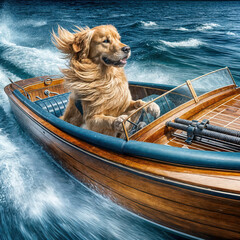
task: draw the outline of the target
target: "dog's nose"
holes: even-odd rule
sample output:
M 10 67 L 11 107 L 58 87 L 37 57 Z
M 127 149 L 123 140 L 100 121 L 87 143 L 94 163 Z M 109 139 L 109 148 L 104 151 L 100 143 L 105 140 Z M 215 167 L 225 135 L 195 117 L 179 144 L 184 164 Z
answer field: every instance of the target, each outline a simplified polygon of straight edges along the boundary
M 129 46 L 126 46 L 121 49 L 124 53 L 129 53 L 131 49 Z

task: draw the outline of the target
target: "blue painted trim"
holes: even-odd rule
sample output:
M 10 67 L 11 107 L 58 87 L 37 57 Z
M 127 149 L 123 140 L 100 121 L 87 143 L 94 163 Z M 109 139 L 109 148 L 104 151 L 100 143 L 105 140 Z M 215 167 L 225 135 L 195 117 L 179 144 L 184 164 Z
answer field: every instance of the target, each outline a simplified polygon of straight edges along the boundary
M 114 152 L 118 152 L 122 153 L 122 149 L 126 142 L 125 140 L 102 134 L 89 130 L 78 127 L 64 121 L 58 118 L 52 114 L 44 110 L 36 104 L 32 102 L 24 96 L 21 94 L 19 90 L 14 90 L 13 92 L 16 97 L 24 104 L 35 113 L 42 118 L 46 120 L 53 125 L 65 132 L 75 137 L 99 147 L 114 151 Z
M 213 168 L 217 169 L 240 170 L 240 152 L 220 152 L 206 151 L 186 149 L 169 146 L 162 145 L 158 144 L 143 142 L 139 142 L 130 140 L 126 145 L 125 143 L 123 150 L 125 154 L 137 156 L 170 163 L 190 166 L 201 167 Z
M 49 122 L 53 125 L 65 132 L 80 139 L 96 146 L 116 152 L 134 156 L 142 157 L 167 163 L 190 166 L 210 168 L 232 170 L 240 170 L 240 153 L 232 152 L 220 152 L 204 151 L 185 149 L 151 143 L 134 141 L 127 142 L 122 139 L 117 138 L 98 133 L 92 131 L 77 127 L 62 120 L 49 113 L 29 100 L 17 90 L 14 90 L 13 94 L 29 108 L 38 115 Z

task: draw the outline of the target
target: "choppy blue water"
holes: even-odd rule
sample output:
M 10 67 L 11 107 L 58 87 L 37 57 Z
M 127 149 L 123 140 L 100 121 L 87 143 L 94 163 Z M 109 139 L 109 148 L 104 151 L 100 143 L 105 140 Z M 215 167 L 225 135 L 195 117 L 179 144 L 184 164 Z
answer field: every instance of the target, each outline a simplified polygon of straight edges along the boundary
M 229 66 L 238 83 L 240 79 L 239 67 L 240 57 L 240 2 L 209 2 L 144 1 L 86 1 L 58 2 L 44 1 L 6 1 L 0 3 L 0 155 L 0 239 L 133 239 L 171 239 L 161 228 L 126 211 L 105 198 L 94 193 L 68 176 L 62 169 L 57 168 L 50 157 L 20 129 L 11 112 L 7 98 L 4 93 L 3 87 L 8 84 L 8 77 L 17 80 L 41 75 L 60 74 L 59 68 L 64 67 L 65 61 L 60 54 L 51 43 L 51 34 L 52 29 L 56 30 L 58 24 L 70 30 L 76 25 L 92 27 L 103 24 L 112 24 L 116 26 L 122 36 L 122 41 L 132 47 L 132 56 L 126 68 L 126 73 L 129 80 L 148 81 L 160 82 L 175 85 L 221 67 Z

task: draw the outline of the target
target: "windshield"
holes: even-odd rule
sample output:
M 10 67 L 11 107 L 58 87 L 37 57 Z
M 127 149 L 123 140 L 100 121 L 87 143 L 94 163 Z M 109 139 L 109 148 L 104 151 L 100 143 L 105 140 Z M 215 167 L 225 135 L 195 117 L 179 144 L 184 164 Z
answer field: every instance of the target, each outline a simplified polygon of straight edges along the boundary
M 199 77 L 192 80 L 188 80 L 183 84 L 159 96 L 151 95 L 143 99 L 146 103 L 144 106 L 138 109 L 134 112 L 123 122 L 123 126 L 125 134 L 127 141 L 134 134 L 155 120 L 157 119 L 147 112 L 148 107 L 153 103 L 157 104 L 160 109 L 160 116 L 157 118 L 161 117 L 172 110 L 185 103 L 193 99 L 196 103 L 200 100 L 198 98 L 203 95 L 213 91 L 227 86 L 236 85 L 232 76 L 229 69 L 227 67 L 204 75 Z

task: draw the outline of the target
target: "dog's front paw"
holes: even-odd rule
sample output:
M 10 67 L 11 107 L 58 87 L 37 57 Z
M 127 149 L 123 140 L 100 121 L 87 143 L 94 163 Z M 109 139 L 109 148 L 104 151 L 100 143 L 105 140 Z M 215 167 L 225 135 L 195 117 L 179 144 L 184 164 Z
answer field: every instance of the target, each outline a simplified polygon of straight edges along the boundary
M 134 102 L 134 108 L 137 109 L 141 107 L 145 104 L 147 103 L 141 100 L 138 100 Z
M 123 132 L 123 126 L 122 124 L 124 120 L 129 116 L 126 115 L 122 115 L 118 117 L 114 120 L 113 125 L 114 131 L 121 132 Z
M 152 103 L 148 105 L 147 110 L 147 112 L 151 114 L 152 116 L 156 118 L 160 116 L 160 109 L 158 105 L 154 102 L 152 102 Z

